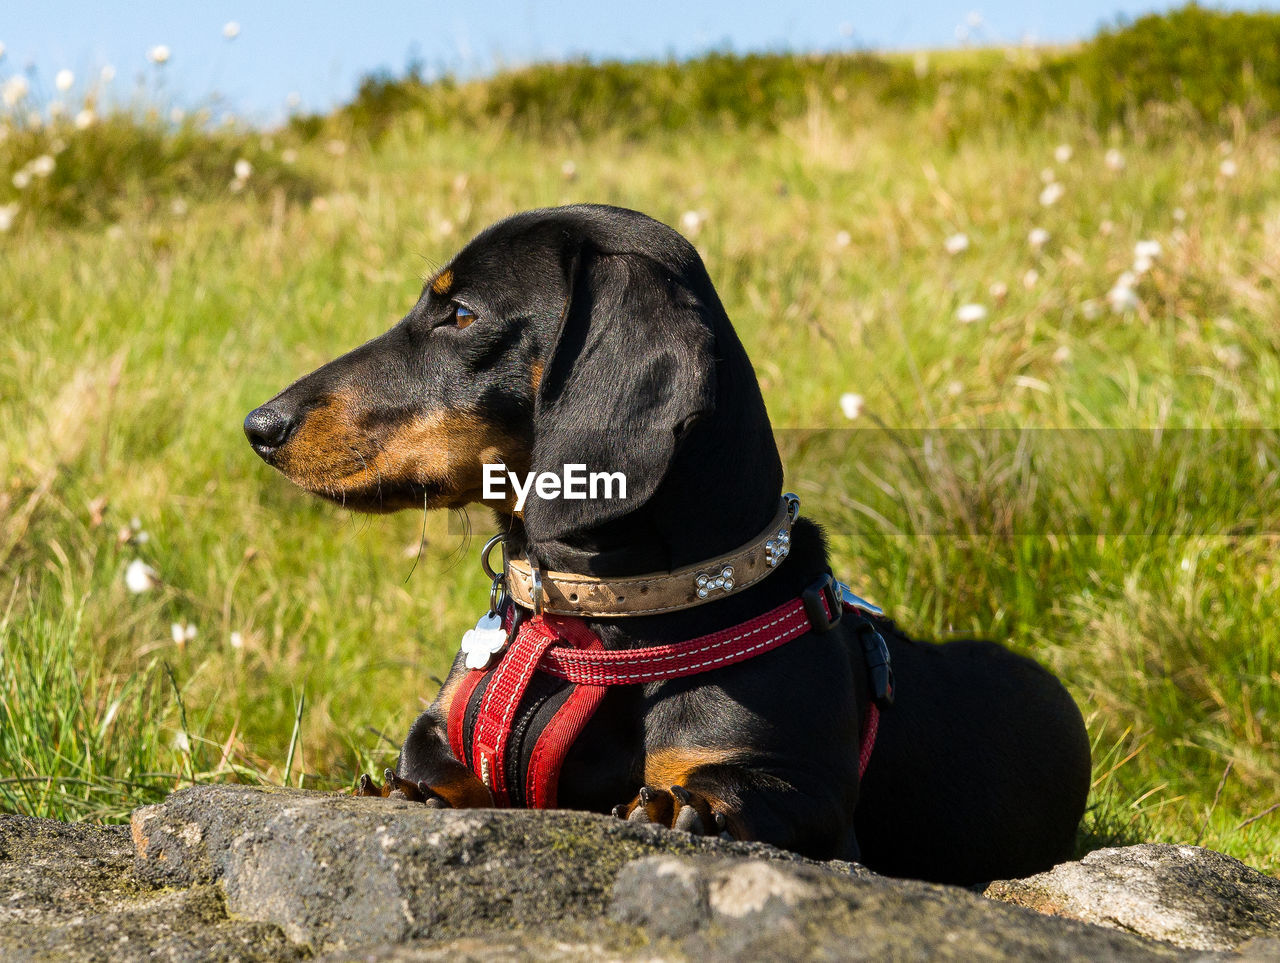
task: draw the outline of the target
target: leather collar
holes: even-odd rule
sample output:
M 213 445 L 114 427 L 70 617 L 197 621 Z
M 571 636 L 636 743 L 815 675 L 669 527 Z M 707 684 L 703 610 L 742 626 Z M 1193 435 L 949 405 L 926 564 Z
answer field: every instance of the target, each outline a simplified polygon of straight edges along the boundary
M 506 560 L 505 587 L 512 601 L 537 613 L 586 617 L 615 617 L 653 615 L 687 609 L 740 592 L 765 578 L 790 552 L 790 530 L 799 513 L 799 497 L 789 493 L 782 496 L 777 514 L 768 527 L 755 538 L 723 556 L 670 571 L 611 579 L 539 569 L 520 559 Z

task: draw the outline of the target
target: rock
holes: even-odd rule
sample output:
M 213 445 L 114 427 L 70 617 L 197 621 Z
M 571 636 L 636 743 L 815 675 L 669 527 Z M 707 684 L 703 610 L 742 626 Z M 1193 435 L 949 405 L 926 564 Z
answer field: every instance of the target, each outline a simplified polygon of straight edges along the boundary
M 1030 961 L 1074 959 L 1120 961 L 1180 958 L 1180 950 L 1122 934 L 1027 912 L 991 912 L 1011 909 L 962 889 L 908 881 L 834 873 L 815 863 L 662 856 L 633 861 L 619 873 L 610 910 L 612 919 L 639 927 L 662 951 L 657 956 L 710 961 L 816 959 L 846 960 L 881 959 L 919 960 L 942 959 Z
M 45 960 L 60 961 L 220 958 L 230 960 L 294 960 L 304 955 L 304 948 L 290 944 L 278 927 L 252 922 L 238 922 L 227 919 L 220 890 L 207 884 L 180 890 L 157 890 L 139 883 L 131 871 L 134 854 L 126 827 L 101 828 L 0 814 L 0 959 L 7 961 Z
M 162 886 L 220 881 L 232 916 L 278 923 L 292 939 L 326 952 L 371 944 L 469 936 L 482 928 L 540 927 L 549 920 L 588 921 L 602 917 L 615 875 L 632 859 L 658 852 L 684 854 L 711 851 L 788 860 L 800 857 L 759 845 L 723 842 L 587 814 L 562 811 L 428 810 L 414 803 L 290 790 L 227 786 L 189 789 L 173 794 L 165 803 L 136 810 L 132 822 L 138 877 Z
M 648 960 L 831 959 L 1098 960 L 1205 959 L 1192 951 L 1118 929 L 1050 916 L 956 888 L 882 878 L 849 863 L 816 863 L 770 847 L 700 838 L 586 813 L 427 809 L 415 803 L 288 790 L 227 786 L 188 789 L 135 813 L 131 828 L 97 828 L 0 815 L 0 960 L 293 960 L 302 958 L 379 963 L 439 960 Z M 1279 884 L 1212 853 L 1184 888 L 1200 887 L 1204 919 L 1249 919 L 1217 937 L 1219 948 L 1245 941 L 1235 959 L 1272 959 L 1280 936 L 1256 894 Z M 1158 846 L 1117 851 L 1150 864 Z
M 1224 951 L 1253 940 L 1247 954 L 1266 953 L 1269 940 L 1273 950 L 1280 946 L 1280 880 L 1264 875 L 1221 853 L 1194 846 L 1148 844 L 1094 851 L 1078 862 L 1063 864 L 1046 873 L 1022 880 L 993 883 L 985 895 L 1042 912 L 1118 929 L 1192 949 Z

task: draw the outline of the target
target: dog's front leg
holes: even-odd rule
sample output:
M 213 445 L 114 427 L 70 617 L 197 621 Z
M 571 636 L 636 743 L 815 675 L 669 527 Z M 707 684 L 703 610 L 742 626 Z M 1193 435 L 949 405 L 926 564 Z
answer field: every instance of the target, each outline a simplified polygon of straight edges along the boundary
M 360 776 L 356 795 L 400 798 L 421 802 L 432 808 L 480 808 L 493 806 L 493 798 L 488 788 L 462 763 L 455 758 L 447 738 L 446 722 L 453 694 L 465 670 L 459 657 L 437 698 L 416 720 L 405 740 L 395 769 L 386 769 L 381 787 L 367 774 Z

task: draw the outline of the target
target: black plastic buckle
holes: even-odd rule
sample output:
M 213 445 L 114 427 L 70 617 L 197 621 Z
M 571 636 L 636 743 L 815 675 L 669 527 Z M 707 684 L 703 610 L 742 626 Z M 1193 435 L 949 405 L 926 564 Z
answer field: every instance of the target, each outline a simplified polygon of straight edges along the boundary
M 832 574 L 828 573 L 800 593 L 807 617 L 816 633 L 827 633 L 840 622 L 844 609 L 842 595 Z
M 855 625 L 861 640 L 874 700 L 879 708 L 887 708 L 893 704 L 895 684 L 890 655 L 886 641 L 868 618 L 858 612 Z

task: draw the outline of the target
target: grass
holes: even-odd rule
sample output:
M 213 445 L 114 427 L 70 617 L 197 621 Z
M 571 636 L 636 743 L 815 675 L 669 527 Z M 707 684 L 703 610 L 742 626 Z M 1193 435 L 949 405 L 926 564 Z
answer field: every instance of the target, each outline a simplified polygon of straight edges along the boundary
M 308 186 L 228 190 L 229 168 L 173 206 L 155 179 L 126 184 L 106 219 L 44 216 L 36 205 L 0 241 L 0 807 L 36 815 L 113 820 L 182 783 L 234 779 L 336 788 L 385 765 L 488 595 L 475 556 L 490 520 L 473 510 L 471 540 L 446 516 L 354 517 L 295 491 L 251 454 L 239 428 L 244 414 L 304 371 L 384 330 L 413 304 L 423 277 L 488 222 L 521 208 L 591 199 L 639 208 L 690 232 L 756 365 L 793 488 L 833 535 L 836 570 L 916 634 L 996 636 L 1058 671 L 1086 713 L 1095 747 L 1095 790 L 1081 848 L 1143 840 L 1198 841 L 1280 873 L 1280 704 L 1280 611 L 1276 477 L 1280 467 L 1280 295 L 1280 135 L 1273 126 L 1177 126 L 1148 111 L 1101 129 L 1081 112 L 1049 113 L 1040 124 L 957 127 L 945 98 L 904 106 L 853 93 L 841 105 L 816 101 L 741 130 L 719 122 L 704 130 L 563 129 L 515 132 L 499 118 L 439 127 L 410 109 L 387 119 L 373 138 L 356 131 L 273 143 L 254 171 L 298 170 Z M 1133 284 L 1135 309 L 1115 314 L 1106 298 L 1143 239 L 1160 240 L 1161 252 Z M 123 572 L 137 558 L 160 574 L 153 591 L 130 594 Z M 863 396 L 864 411 L 850 423 L 838 403 L 848 391 Z M 956 321 L 966 302 L 988 309 L 979 322 Z M 969 250 L 948 255 L 943 240 L 963 231 Z M 1047 167 L 1063 194 L 1042 205 Z M 1050 232 L 1039 250 L 1027 242 L 1034 226 Z M 284 148 L 297 150 L 296 164 L 273 166 Z

